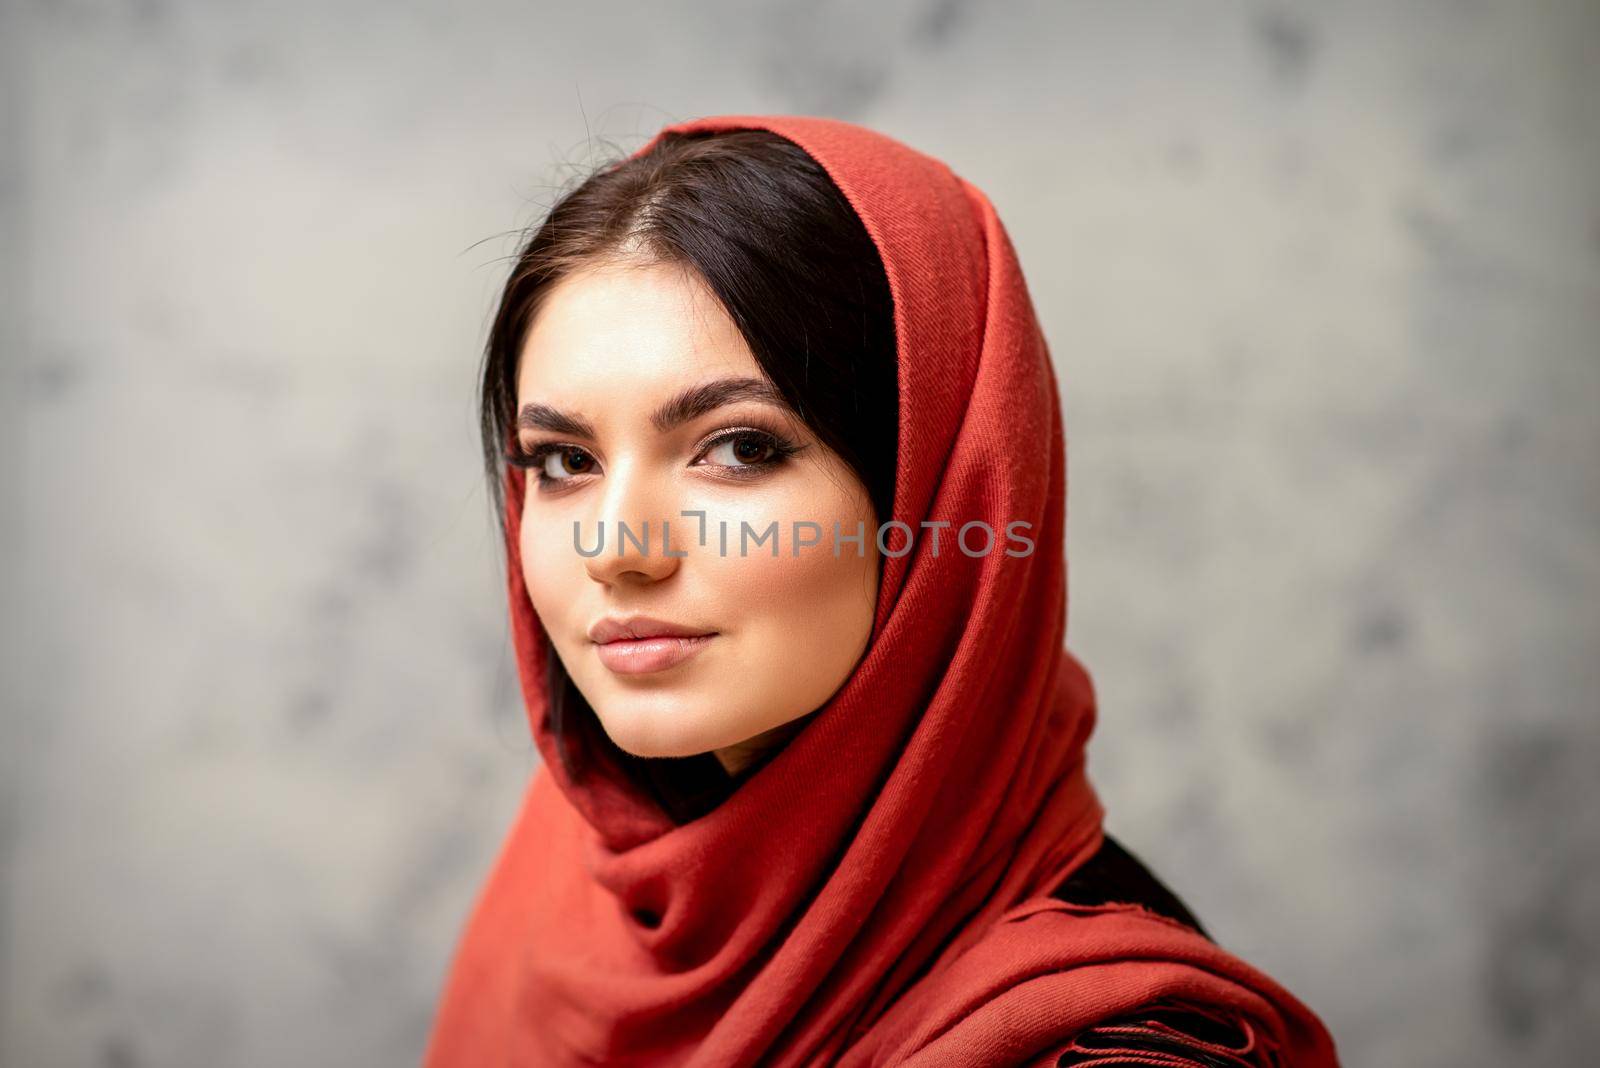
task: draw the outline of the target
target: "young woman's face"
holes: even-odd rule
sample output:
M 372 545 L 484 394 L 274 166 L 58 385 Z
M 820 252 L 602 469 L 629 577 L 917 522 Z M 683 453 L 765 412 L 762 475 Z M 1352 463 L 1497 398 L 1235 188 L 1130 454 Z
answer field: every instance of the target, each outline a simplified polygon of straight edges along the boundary
M 723 307 L 695 276 L 676 266 L 631 264 L 591 268 L 568 275 L 548 293 L 524 340 L 517 376 L 519 445 L 529 461 L 519 546 L 529 599 L 568 672 L 617 746 L 638 756 L 685 756 L 710 751 L 735 771 L 794 720 L 820 707 L 843 684 L 867 646 L 874 613 L 880 559 L 869 493 L 851 469 L 784 406 Z M 593 628 L 641 617 L 705 637 L 614 638 Z M 668 522 L 671 556 L 663 551 L 663 518 Z M 860 545 L 842 538 L 864 531 Z

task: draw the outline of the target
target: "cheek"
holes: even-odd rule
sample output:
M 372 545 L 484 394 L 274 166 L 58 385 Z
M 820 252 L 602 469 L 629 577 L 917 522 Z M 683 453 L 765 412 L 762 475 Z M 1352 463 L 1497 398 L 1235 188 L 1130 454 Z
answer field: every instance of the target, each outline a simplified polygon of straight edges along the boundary
M 541 520 L 533 507 L 523 514 L 519 540 L 523 580 L 531 603 L 553 638 L 559 642 L 567 632 L 563 612 L 575 609 L 574 588 L 585 574 L 580 557 L 573 546 L 570 520 L 562 522 L 548 518 Z
M 802 625 L 817 629 L 830 620 L 836 630 L 847 615 L 871 615 L 874 607 L 876 564 L 871 544 L 866 557 L 858 556 L 854 542 L 842 543 L 837 558 L 834 554 L 831 525 L 824 530 L 820 544 L 803 547 L 798 558 L 792 554 L 792 529 L 781 526 L 779 553 L 774 557 L 769 543 L 758 548 L 751 544 L 748 556 L 740 557 L 738 539 L 730 534 L 727 556 L 718 556 L 713 544 L 704 567 L 714 570 L 714 580 L 723 592 L 723 600 L 750 624 L 759 620 L 777 626 Z M 854 526 L 845 524 L 843 533 L 850 534 Z M 869 525 L 866 529 L 869 540 L 875 529 Z M 814 536 L 814 531 L 802 531 L 804 537 Z
M 878 558 L 874 543 L 875 526 L 869 518 L 865 525 L 866 555 L 857 555 L 855 543 L 841 542 L 839 556 L 833 553 L 832 518 L 825 519 L 820 543 L 802 548 L 798 557 L 793 555 L 793 526 L 786 521 L 779 524 L 779 556 L 773 557 L 770 542 L 740 557 L 736 530 L 730 529 L 728 556 L 718 556 L 714 539 L 700 564 L 701 572 L 735 638 L 740 685 L 760 706 L 783 706 L 786 714 L 802 714 L 821 704 L 846 679 L 865 648 L 873 619 L 878 581 Z M 841 520 L 843 534 L 855 531 L 855 519 Z M 802 533 L 808 538 L 816 536 L 809 528 Z

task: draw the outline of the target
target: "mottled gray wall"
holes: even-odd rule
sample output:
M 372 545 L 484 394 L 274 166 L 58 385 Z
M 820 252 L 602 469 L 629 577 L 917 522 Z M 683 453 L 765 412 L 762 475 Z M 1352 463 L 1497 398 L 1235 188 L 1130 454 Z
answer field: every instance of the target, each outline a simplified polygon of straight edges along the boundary
M 1065 386 L 1070 465 L 1071 640 L 1098 680 L 1103 716 L 1090 756 L 1115 831 L 1180 891 L 1222 942 L 1270 971 L 1325 1016 L 1352 1065 L 1576 1064 L 1599 1037 L 1600 762 L 1600 3 L 918 3 L 637 5 L 142 2 L 3 4 L 0 187 L 5 704 L 0 796 L 0 1059 L 6 1066 L 398 1065 L 417 1058 L 450 948 L 534 761 L 509 661 L 495 547 L 476 468 L 471 378 L 511 229 L 531 222 L 597 133 L 630 148 L 668 120 L 725 111 L 821 112 L 870 124 L 945 159 L 994 198 L 1017 244 Z

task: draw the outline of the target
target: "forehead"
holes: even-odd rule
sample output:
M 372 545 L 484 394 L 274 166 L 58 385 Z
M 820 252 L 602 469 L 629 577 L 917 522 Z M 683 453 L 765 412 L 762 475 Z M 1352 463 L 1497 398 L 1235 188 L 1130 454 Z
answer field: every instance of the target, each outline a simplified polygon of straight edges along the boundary
M 551 288 L 526 334 L 520 353 L 517 379 L 519 398 L 554 403 L 599 397 L 616 404 L 631 396 L 643 398 L 712 376 L 734 373 L 765 377 L 744 339 L 717 299 L 693 273 L 678 265 L 626 263 L 586 268 L 569 274 Z

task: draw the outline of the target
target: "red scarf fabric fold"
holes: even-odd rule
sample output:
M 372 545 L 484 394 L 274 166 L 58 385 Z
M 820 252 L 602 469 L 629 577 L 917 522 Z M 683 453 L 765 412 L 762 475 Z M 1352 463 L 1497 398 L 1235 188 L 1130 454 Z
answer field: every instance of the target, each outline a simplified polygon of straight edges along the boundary
M 1055 373 L 1011 242 L 988 198 L 941 162 L 874 131 L 838 120 L 793 116 L 716 116 L 666 126 L 639 154 L 669 132 L 765 129 L 796 142 L 825 168 L 864 221 L 887 270 L 895 307 L 901 416 L 894 516 L 916 533 L 911 552 L 884 560 L 870 647 L 842 688 L 782 749 L 710 814 L 679 826 L 599 748 L 565 773 L 545 717 L 545 636 L 524 590 L 518 545 L 523 472 L 508 470 L 505 542 L 513 642 L 531 730 L 543 757 L 457 947 L 425 1058 L 428 1068 L 590 1065 L 960 1065 L 966 1068 L 1044 1063 L 1079 1029 L 1167 995 L 1248 1015 L 1261 1039 L 1295 1066 L 1336 1066 L 1333 1042 L 1314 1014 L 1271 978 L 1187 928 L 1133 905 L 1078 906 L 1044 896 L 1101 844 L 1103 810 L 1085 772 L 1085 746 L 1097 717 L 1092 682 L 1066 647 L 1065 444 Z M 978 519 L 996 532 L 994 551 L 970 556 L 956 543 L 958 528 Z M 1020 520 L 1032 554 L 1007 556 L 1006 525 Z M 937 552 L 923 523 L 943 522 Z M 971 529 L 966 545 L 981 549 L 982 530 Z

